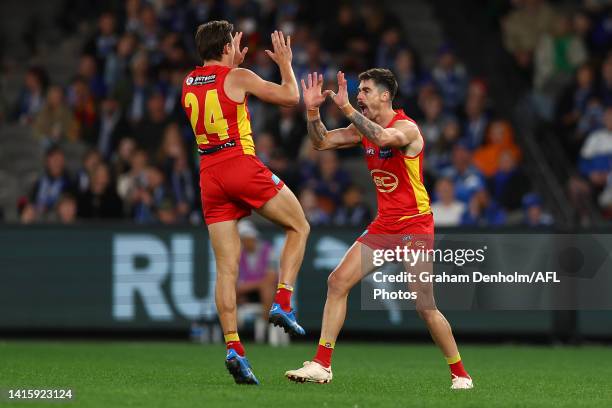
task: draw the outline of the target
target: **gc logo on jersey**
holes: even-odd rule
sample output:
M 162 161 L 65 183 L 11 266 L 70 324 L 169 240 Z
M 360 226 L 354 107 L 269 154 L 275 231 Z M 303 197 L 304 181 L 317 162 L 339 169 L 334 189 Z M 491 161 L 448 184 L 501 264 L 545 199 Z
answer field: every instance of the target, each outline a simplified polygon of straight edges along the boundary
M 389 193 L 393 191 L 398 187 L 399 181 L 396 175 L 390 172 L 384 171 L 379 169 L 375 169 L 371 171 L 371 175 L 373 179 L 375 185 L 378 190 L 383 193 Z
M 366 155 L 369 156 L 373 156 L 375 153 L 375 149 L 371 147 L 367 147 L 369 148 L 366 148 Z

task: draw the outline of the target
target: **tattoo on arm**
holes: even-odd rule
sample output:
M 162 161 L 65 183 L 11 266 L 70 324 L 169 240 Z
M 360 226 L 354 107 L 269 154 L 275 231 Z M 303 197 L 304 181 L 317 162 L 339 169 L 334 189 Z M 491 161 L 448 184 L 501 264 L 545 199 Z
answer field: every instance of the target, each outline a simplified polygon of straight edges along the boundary
M 327 134 L 327 130 L 320 118 L 312 120 L 308 120 L 307 125 L 308 134 L 314 146 L 318 146 L 322 144 L 325 139 L 325 135 Z
M 380 137 L 384 130 L 381 126 L 368 119 L 360 113 L 355 110 L 346 117 L 352 122 L 359 131 L 359 132 L 373 143 L 376 144 L 380 143 Z

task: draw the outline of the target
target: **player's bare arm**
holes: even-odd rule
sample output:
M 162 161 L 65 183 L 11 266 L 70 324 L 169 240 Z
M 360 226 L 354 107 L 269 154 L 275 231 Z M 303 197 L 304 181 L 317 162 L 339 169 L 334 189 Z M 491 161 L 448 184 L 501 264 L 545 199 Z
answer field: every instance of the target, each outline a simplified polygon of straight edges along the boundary
M 362 135 L 367 138 L 373 143 L 381 147 L 393 147 L 407 149 L 410 144 L 421 140 L 419 131 L 417 126 L 409 121 L 399 121 L 389 128 L 385 128 L 373 121 L 367 118 L 353 107 L 350 103 L 348 98 L 347 83 L 343 72 L 339 71 L 337 75 L 338 85 L 338 93 L 331 92 L 332 99 L 359 132 Z
M 291 64 L 292 60 L 291 41 L 290 37 L 285 38 L 282 32 L 276 31 L 271 35 L 272 39 L 273 51 L 265 50 L 269 57 L 278 65 L 281 75 L 281 84 L 278 84 L 264 80 L 252 71 L 247 69 L 237 68 L 231 71 L 227 78 L 224 89 L 229 97 L 236 101 L 242 101 L 247 94 L 253 94 L 263 101 L 283 106 L 293 106 L 299 104 L 299 92 L 296 79 Z M 238 53 L 244 58 L 245 55 L 236 50 L 234 62 Z
M 335 129 L 328 131 L 320 117 L 319 108 L 331 91 L 322 92 L 323 76 L 315 72 L 308 75 L 307 80 L 301 80 L 304 101 L 307 111 L 307 128 L 309 137 L 316 150 L 324 150 L 350 147 L 360 143 L 361 137 L 353 125 L 346 128 Z

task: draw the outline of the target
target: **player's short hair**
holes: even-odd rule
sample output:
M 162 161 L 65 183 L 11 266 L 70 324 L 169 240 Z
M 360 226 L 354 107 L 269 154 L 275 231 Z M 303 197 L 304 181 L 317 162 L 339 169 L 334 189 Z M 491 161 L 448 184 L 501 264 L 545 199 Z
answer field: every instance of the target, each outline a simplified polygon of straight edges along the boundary
M 231 34 L 234 29 L 233 25 L 227 21 L 223 20 L 219 21 L 213 21 L 200 25 L 197 30 L 195 36 L 195 41 L 198 54 L 202 61 L 213 60 L 220 60 L 223 54 L 224 45 L 232 41 Z
M 378 86 L 384 87 L 390 93 L 391 101 L 395 97 L 398 88 L 398 84 L 396 79 L 394 75 L 390 70 L 382 68 L 373 68 L 359 74 L 358 79 L 361 81 L 367 80 L 371 80 Z

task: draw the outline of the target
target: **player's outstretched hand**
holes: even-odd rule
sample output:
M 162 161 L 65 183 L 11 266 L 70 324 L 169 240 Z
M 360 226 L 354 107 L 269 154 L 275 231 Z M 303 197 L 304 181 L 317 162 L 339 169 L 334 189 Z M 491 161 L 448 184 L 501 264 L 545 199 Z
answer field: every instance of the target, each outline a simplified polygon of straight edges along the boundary
M 248 52 L 248 47 L 244 47 L 241 51 L 240 48 L 240 43 L 242 38 L 243 32 L 238 32 L 232 37 L 232 41 L 234 46 L 234 54 L 233 63 L 234 67 L 237 67 L 243 62 L 247 52 Z
M 329 93 L 331 95 L 332 99 L 337 106 L 341 108 L 349 103 L 348 93 L 347 88 L 347 82 L 342 71 L 338 71 L 337 75 L 338 89 L 337 93 L 331 91 L 324 91 Z
M 323 75 L 316 72 L 308 75 L 306 82 L 302 79 L 301 81 L 304 103 L 307 109 L 316 109 L 324 102 L 326 98 L 332 91 L 327 90 L 322 93 Z
M 292 55 L 290 35 L 286 40 L 282 32 L 277 30 L 271 34 L 272 43 L 273 47 L 273 51 L 265 50 L 267 54 L 277 65 L 288 64 L 290 65 L 292 60 Z

